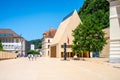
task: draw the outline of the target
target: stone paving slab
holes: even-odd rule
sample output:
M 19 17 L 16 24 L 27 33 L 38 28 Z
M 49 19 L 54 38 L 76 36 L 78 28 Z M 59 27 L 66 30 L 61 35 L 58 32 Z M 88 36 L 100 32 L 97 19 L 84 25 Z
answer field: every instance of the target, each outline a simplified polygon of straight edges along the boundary
M 8 60 L 2 61 L 0 61 L 0 80 L 120 80 L 120 68 L 114 68 L 114 66 L 118 66 L 120 65 L 119 63 L 117 64 L 108 63 L 107 60 L 109 59 L 102 59 L 98 58 L 94 59 L 85 59 L 85 61 L 79 60 L 75 61 L 77 60 L 62 61 L 61 59 L 57 58 L 51 58 L 39 57 L 41 58 L 37 58 L 37 60 L 31 61 L 28 60 L 28 58 L 21 58 Z

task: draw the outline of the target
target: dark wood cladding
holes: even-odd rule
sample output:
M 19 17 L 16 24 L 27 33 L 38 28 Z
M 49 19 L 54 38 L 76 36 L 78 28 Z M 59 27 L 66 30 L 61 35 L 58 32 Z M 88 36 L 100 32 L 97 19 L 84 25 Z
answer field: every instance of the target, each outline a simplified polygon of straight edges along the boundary
M 51 57 L 56 57 L 56 46 L 51 46 Z
M 71 48 L 73 46 L 71 45 L 67 45 L 66 48 Z M 61 48 L 64 48 L 64 45 L 61 45 Z

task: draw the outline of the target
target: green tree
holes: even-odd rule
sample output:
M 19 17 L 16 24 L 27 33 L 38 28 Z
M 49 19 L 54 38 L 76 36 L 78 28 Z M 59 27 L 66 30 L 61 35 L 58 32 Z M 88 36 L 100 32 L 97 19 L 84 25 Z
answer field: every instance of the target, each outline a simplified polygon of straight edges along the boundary
M 104 37 L 105 34 L 102 30 L 102 29 L 104 25 L 98 21 L 100 20 L 96 18 L 98 17 L 92 15 L 88 15 L 87 17 L 86 15 L 86 18 L 83 22 L 83 23 L 78 26 L 73 32 L 73 38 L 74 36 L 73 44 L 72 48 L 73 52 L 78 53 L 78 54 L 83 53 L 88 51 L 89 53 L 92 52 L 100 52 L 103 48 L 103 47 L 106 43 L 106 39 Z
M 3 49 L 3 47 L 0 39 L 0 51 L 4 50 Z
M 29 50 L 27 54 L 31 54 L 36 55 L 34 54 L 39 54 L 39 52 L 34 50 Z
M 106 0 L 85 0 L 83 5 L 78 12 L 79 15 L 82 21 L 85 21 L 83 20 L 87 17 L 85 16 L 92 15 L 93 15 L 100 19 L 100 23 L 101 23 L 105 26 L 102 26 L 102 28 L 106 28 L 109 27 L 109 2 Z M 96 14 L 99 13 L 101 12 L 101 14 L 99 15 Z
M 35 45 L 35 49 L 42 48 L 42 39 L 37 39 L 29 41 L 30 44 L 34 44 Z

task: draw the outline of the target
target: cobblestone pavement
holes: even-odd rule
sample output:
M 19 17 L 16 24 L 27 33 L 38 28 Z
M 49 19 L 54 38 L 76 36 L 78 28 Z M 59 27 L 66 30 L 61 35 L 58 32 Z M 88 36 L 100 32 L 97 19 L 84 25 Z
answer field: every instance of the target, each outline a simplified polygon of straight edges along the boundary
M 101 58 L 103 59 L 86 59 L 85 61 L 79 60 L 75 60 L 63 61 L 62 59 L 58 58 L 50 58 L 40 57 L 39 59 L 38 57 L 36 61 L 29 61 L 28 58 L 22 58 L 7 60 L 0 61 L 0 80 L 120 80 L 120 64 L 112 64 L 107 62 L 107 59 Z

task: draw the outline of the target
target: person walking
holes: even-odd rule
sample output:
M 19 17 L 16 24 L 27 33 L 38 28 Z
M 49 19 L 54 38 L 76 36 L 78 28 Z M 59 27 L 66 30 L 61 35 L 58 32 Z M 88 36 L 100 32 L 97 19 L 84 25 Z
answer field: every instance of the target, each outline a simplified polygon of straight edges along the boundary
M 31 56 L 32 62 L 34 58 L 33 54 L 32 53 Z
M 32 55 L 28 54 L 28 58 L 30 61 L 31 56 Z
M 34 55 L 35 61 L 37 58 L 37 54 Z

